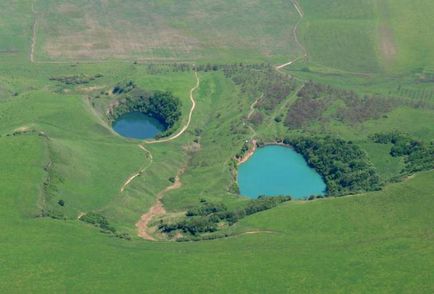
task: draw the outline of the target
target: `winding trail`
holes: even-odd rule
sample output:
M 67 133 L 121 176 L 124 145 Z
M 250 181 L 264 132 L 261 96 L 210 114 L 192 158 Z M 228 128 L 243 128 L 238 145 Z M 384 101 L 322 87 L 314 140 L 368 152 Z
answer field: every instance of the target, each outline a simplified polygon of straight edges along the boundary
M 182 186 L 182 181 L 181 183 L 180 177 L 184 172 L 186 168 L 181 168 L 176 175 L 174 183 L 170 185 L 161 191 L 157 194 L 156 201 L 145 214 L 142 215 L 140 219 L 136 224 L 138 231 L 138 236 L 146 240 L 155 241 L 155 238 L 151 234 L 149 225 L 153 218 L 159 216 L 164 215 L 166 212 L 163 204 L 161 200 L 166 193 L 173 190 L 178 189 Z
M 149 164 L 141 169 L 136 173 L 131 176 L 125 181 L 120 190 L 121 193 L 125 191 L 125 190 L 132 181 L 139 176 L 148 168 L 149 168 L 153 161 L 152 153 L 144 147 L 143 144 L 148 144 L 165 143 L 174 140 L 179 137 L 187 130 L 190 125 L 192 118 L 193 113 L 196 105 L 193 94 L 200 86 L 200 80 L 197 72 L 195 72 L 196 82 L 195 86 L 190 90 L 190 99 L 192 103 L 192 106 L 190 110 L 187 122 L 178 133 L 168 138 L 164 139 L 157 140 L 151 141 L 146 141 L 142 144 L 139 144 L 139 148 L 146 152 L 151 160 Z
M 37 12 L 34 8 L 35 0 L 34 2 L 33 0 L 31 9 L 34 17 L 34 20 L 32 30 L 31 51 L 30 49 L 30 62 L 33 63 L 34 63 L 34 53 L 36 45 L 36 35 L 38 22 L 37 21 Z
M 288 62 L 281 65 L 277 65 L 275 68 L 279 71 L 283 68 L 288 66 L 301 59 L 304 59 L 308 57 L 308 54 L 306 49 L 299 40 L 297 32 L 299 25 L 302 21 L 304 17 L 304 13 L 300 5 L 297 0 L 291 0 L 292 5 L 294 6 L 298 13 L 300 17 L 293 29 L 293 32 L 294 38 L 298 46 L 302 51 L 303 55 L 296 58 Z
M 174 183 L 164 189 L 157 194 L 155 202 L 146 213 L 142 215 L 140 219 L 136 224 L 138 232 L 138 236 L 146 240 L 155 241 L 155 238 L 151 234 L 149 226 L 150 223 L 154 217 L 164 215 L 166 211 L 165 212 L 164 206 L 161 200 L 166 193 L 172 190 L 178 189 L 183 185 L 179 177 L 185 172 L 185 166 L 177 172 Z M 186 132 L 191 123 L 192 117 L 196 104 L 193 93 L 200 87 L 200 78 L 195 70 L 196 83 L 194 87 L 190 89 L 190 98 L 192 105 L 189 114 L 187 122 L 178 133 L 168 138 L 151 141 L 146 141 L 138 145 L 142 150 L 148 154 L 147 157 L 151 160 L 147 165 L 143 167 L 136 173 L 129 177 L 121 187 L 120 192 L 123 193 L 130 183 L 152 165 L 153 161 L 152 153 L 145 148 L 143 144 L 147 144 L 166 143 L 176 139 Z
M 146 165 L 141 168 L 138 172 L 128 178 L 122 186 L 120 190 L 121 193 L 124 192 L 124 191 L 129 184 L 137 177 L 139 176 L 147 169 L 151 166 L 153 162 L 153 158 L 152 153 L 148 150 L 142 145 L 139 144 L 138 147 L 148 154 L 145 157 L 151 161 Z
M 157 140 L 149 141 L 145 141 L 146 144 L 151 144 L 168 142 L 173 140 L 181 136 L 188 128 L 191 122 L 192 117 L 194 110 L 196 106 L 196 103 L 194 99 L 193 93 L 199 88 L 200 84 L 200 80 L 196 71 L 195 70 L 196 84 L 190 91 L 190 98 L 192 105 L 191 109 L 190 110 L 187 123 L 185 124 L 179 132 L 172 136 L 168 138 Z
M 255 110 L 255 107 L 259 100 L 263 98 L 264 96 L 264 94 L 263 94 L 253 102 L 250 107 L 250 110 L 248 114 L 247 119 L 251 119 L 250 118 L 253 114 Z

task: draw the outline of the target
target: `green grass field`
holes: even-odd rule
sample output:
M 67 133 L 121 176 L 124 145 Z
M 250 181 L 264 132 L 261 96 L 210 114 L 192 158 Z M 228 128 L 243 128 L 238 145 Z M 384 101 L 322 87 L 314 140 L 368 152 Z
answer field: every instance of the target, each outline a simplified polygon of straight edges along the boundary
M 287 1 L 279 0 L 268 2 L 252 1 L 144 1 L 106 1 L 98 2 L 68 1 L 37 1 L 35 7 L 38 24 L 38 40 L 36 57 L 37 61 L 68 61 L 83 60 L 120 59 L 152 61 L 208 61 L 235 62 L 239 60 L 252 61 L 274 60 L 278 62 L 284 61 L 297 54 L 297 47 L 293 45 L 292 27 L 299 17 Z
M 302 40 L 305 44 L 312 62 L 329 67 L 356 73 L 371 73 L 384 72 L 395 75 L 401 73 L 415 72 L 433 69 L 432 49 L 434 45 L 430 37 L 433 24 L 429 16 L 434 11 L 434 7 L 431 1 L 377 1 L 373 0 L 365 1 L 349 0 L 351 1 L 330 0 L 332 1 L 301 1 L 306 16 L 300 31 Z
M 170 91 L 182 101 L 182 117 L 177 130 L 187 122 L 191 104 L 189 93 L 197 81 L 193 70 L 174 71 L 166 64 L 176 61 L 225 64 L 230 63 L 283 63 L 303 55 L 292 32 L 300 16 L 289 1 L 121 1 L 17 1 L 0 4 L 0 195 L 0 293 L 98 292 L 121 293 L 204 293 L 432 293 L 434 289 L 434 215 L 434 171 L 422 171 L 391 184 L 405 166 L 404 158 L 390 156 L 391 145 L 374 144 L 368 137 L 379 132 L 399 130 L 427 144 L 434 141 L 433 42 L 431 36 L 433 4 L 426 0 L 415 1 L 299 0 L 304 16 L 297 31 L 299 39 L 308 52 L 308 58 L 281 70 L 295 77 L 297 91 L 309 80 L 366 95 L 384 95 L 396 102 L 396 106 L 379 117 L 351 123 L 335 118 L 343 101 L 334 101 L 324 114 L 323 120 L 310 124 L 304 129 L 291 130 L 274 118 L 285 115 L 298 99 L 296 90 L 270 110 L 254 110 L 263 114 L 263 121 L 257 125 L 247 123 L 247 116 L 256 97 L 250 97 L 221 71 L 199 71 L 200 86 L 194 93 L 196 105 L 188 130 L 174 141 L 143 145 L 147 152 L 140 148 L 141 141 L 123 138 L 112 131 L 105 113 L 114 96 L 101 94 L 120 82 L 132 80 L 142 89 Z M 252 135 L 270 143 L 281 137 L 299 135 L 328 134 L 352 141 L 364 151 L 385 185 L 381 191 L 312 201 L 292 201 L 242 219 L 234 225 L 223 229 L 231 237 L 199 242 L 147 241 L 138 237 L 135 225 L 154 203 L 157 195 L 171 184 L 170 179 L 182 169 L 181 187 L 164 194 L 165 218 L 178 217 L 202 200 L 221 202 L 231 208 L 243 206 L 248 199 L 232 191 L 231 160 Z M 133 240 L 123 240 L 78 220 L 79 216 L 89 212 L 99 212 L 120 232 L 128 233 Z M 67 85 L 51 77 L 103 75 L 87 84 Z M 124 182 L 140 170 L 140 174 L 121 192 Z M 41 216 L 41 211 L 48 211 L 59 219 Z

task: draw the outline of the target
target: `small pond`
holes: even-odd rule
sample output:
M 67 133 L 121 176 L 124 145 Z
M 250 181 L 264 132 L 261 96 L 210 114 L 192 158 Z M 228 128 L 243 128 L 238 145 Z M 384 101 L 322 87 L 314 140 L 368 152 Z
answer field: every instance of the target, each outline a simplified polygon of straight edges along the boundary
M 143 139 L 148 139 L 155 138 L 156 135 L 166 130 L 165 125 L 158 120 L 152 117 L 140 112 L 130 112 L 122 115 L 117 119 L 113 122 L 112 127 L 116 132 L 123 136 L 128 138 Z
M 252 198 L 256 198 L 261 195 L 273 196 L 282 195 L 289 195 L 296 199 L 303 199 L 311 195 L 325 195 L 326 186 L 321 176 L 313 169 L 309 166 L 303 157 L 292 149 L 287 147 L 276 145 L 270 145 L 258 149 L 248 161 L 240 165 L 238 169 L 238 182 L 240 190 L 240 194 Z

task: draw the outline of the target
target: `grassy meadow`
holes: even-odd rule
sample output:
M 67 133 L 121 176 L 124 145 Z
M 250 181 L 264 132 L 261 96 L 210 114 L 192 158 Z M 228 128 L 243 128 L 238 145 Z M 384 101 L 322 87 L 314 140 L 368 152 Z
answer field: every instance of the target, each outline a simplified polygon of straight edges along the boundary
M 434 45 L 430 37 L 433 25 L 430 16 L 434 10 L 432 1 L 423 0 L 414 2 L 406 1 L 380 1 L 374 0 L 360 1 L 356 0 L 342 1 L 338 0 L 322 1 L 303 1 L 299 1 L 303 7 L 305 18 L 300 27 L 301 40 L 309 53 L 309 58 L 312 63 L 355 73 L 385 73 L 392 75 L 412 72 L 433 71 L 432 50 Z
M 208 63 L 283 63 L 302 54 L 292 32 L 300 16 L 289 1 L 208 1 L 86 1 L 18 0 L 0 4 L 0 282 L 0 293 L 90 292 L 191 293 L 280 293 L 285 292 L 318 293 L 428 293 L 434 292 L 434 214 L 434 170 L 419 172 L 393 183 L 405 165 L 404 158 L 390 156 L 391 144 L 376 144 L 370 138 L 374 133 L 399 130 L 426 144 L 434 141 L 433 42 L 429 35 L 433 24 L 429 15 L 434 7 L 428 0 L 409 1 L 299 0 L 304 13 L 298 32 L 301 43 L 306 47 L 308 58 L 281 70 L 295 78 L 295 90 L 269 110 L 253 109 L 264 116 L 256 126 L 247 119 L 252 103 L 259 97 L 247 94 L 220 70 L 199 70 L 200 87 L 194 93 L 196 106 L 189 129 L 176 140 L 154 144 L 121 137 L 113 131 L 105 113 L 114 97 L 108 93 L 117 83 L 131 80 L 142 89 L 169 91 L 182 100 L 182 115 L 178 129 L 187 122 L 191 104 L 189 93 L 197 82 L 193 70 L 176 71 L 166 64 L 178 61 Z M 223 231 L 231 237 L 199 242 L 147 241 L 138 237 L 135 224 L 154 203 L 157 195 L 171 184 L 171 179 L 181 170 L 181 188 L 166 192 L 162 200 L 168 217 L 178 217 L 201 201 L 220 202 L 231 208 L 243 205 L 249 200 L 233 191 L 232 161 L 245 142 L 253 137 L 270 142 L 286 136 L 327 134 L 351 141 L 364 151 L 385 185 L 381 191 L 310 201 L 291 201 L 274 208 L 246 217 Z M 393 106 L 379 116 L 351 122 L 338 118 L 345 101 L 339 98 L 331 100 L 321 119 L 299 129 L 290 129 L 276 117 L 284 118 L 300 98 L 298 94 L 307 80 L 363 95 L 376 95 L 389 98 Z M 123 240 L 77 219 L 88 212 L 99 212 L 120 232 L 129 234 L 132 240 Z M 67 84 L 53 78 L 99 76 L 83 84 Z M 140 174 L 121 192 L 124 182 L 140 170 Z M 34 62 L 29 62 L 35 36 Z
M 37 1 L 35 7 L 38 24 L 38 41 L 36 55 L 37 61 L 62 61 L 120 59 L 163 62 L 172 61 L 188 61 L 237 62 L 241 60 L 248 62 L 271 60 L 282 63 L 291 57 L 296 56 L 298 50 L 293 41 L 292 27 L 299 18 L 288 1 L 276 0 L 266 2 L 256 1 L 229 1 L 225 0 L 213 1 L 96 1 L 67 1 Z

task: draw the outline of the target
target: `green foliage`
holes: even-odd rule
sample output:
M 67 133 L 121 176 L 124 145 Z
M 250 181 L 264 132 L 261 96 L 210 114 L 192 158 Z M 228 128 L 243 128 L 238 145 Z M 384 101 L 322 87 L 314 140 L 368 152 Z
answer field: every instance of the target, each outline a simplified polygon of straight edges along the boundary
M 242 123 L 252 102 L 262 95 L 254 87 L 254 82 L 248 82 L 251 94 L 240 95 L 237 87 L 226 79 L 213 62 L 221 63 L 246 61 L 284 63 L 300 55 L 294 44 L 293 25 L 300 17 L 288 1 L 92 1 L 4 1 L 0 5 L 0 62 L 0 170 L 2 175 L 0 205 L 2 240 L 0 244 L 1 275 L 0 292 L 140 292 L 144 290 L 164 292 L 239 292 L 331 292 L 392 292 L 433 293 L 431 274 L 432 268 L 433 172 L 424 172 L 405 182 L 387 185 L 383 191 L 334 200 L 290 203 L 240 219 L 248 201 L 226 191 L 232 182 L 228 164 L 250 133 L 243 132 Z M 407 132 L 425 147 L 395 149 L 404 156 L 387 156 L 389 144 L 368 150 L 376 156 L 423 164 L 433 157 L 428 151 L 434 133 L 431 107 L 432 77 L 411 77 L 433 65 L 432 13 L 433 1 L 312 0 L 298 2 L 306 14 L 297 31 L 308 52 L 307 63 L 297 62 L 281 70 L 300 79 L 311 79 L 377 95 L 390 95 L 389 91 L 414 99 L 425 98 L 418 108 L 399 108 L 387 113 L 376 109 L 389 109 L 371 99 L 341 99 L 310 121 L 320 123 L 317 131 L 335 134 L 364 146 L 367 134 L 398 129 Z M 147 169 L 151 159 L 133 142 L 115 136 L 87 106 L 79 86 L 54 93 L 55 83 L 47 82 L 50 77 L 94 76 L 101 71 L 105 77 L 91 82 L 102 89 L 122 79 L 134 81 L 138 86 L 108 95 L 102 93 L 97 112 L 104 115 L 110 99 L 130 95 L 136 88 L 168 90 L 184 102 L 183 113 L 190 107 L 188 94 L 195 81 L 188 65 L 154 64 L 159 60 L 196 60 L 201 81 L 191 128 L 172 143 L 145 146 L 153 154 L 152 167 Z M 136 235 L 135 223 L 155 200 L 155 196 L 169 184 L 167 180 L 186 164 L 188 168 L 182 178 L 183 186 L 163 196 L 167 213 L 183 211 L 204 197 L 215 203 L 224 203 L 228 210 L 206 216 L 209 220 L 188 223 L 192 232 L 213 228 L 218 217 L 217 231 L 186 235 L 182 240 L 204 240 L 232 236 L 225 240 L 187 244 L 169 242 L 121 241 Z M 260 100 L 257 133 L 267 138 L 284 137 L 298 132 L 273 123 L 272 119 L 292 105 L 292 92 L 271 111 Z M 411 69 L 413 75 L 400 77 L 348 74 L 318 64 L 351 71 L 376 71 L 381 68 L 381 35 L 377 29 L 389 25 L 397 55 L 386 63 L 392 74 Z M 129 232 L 104 235 L 76 220 L 80 211 L 97 211 L 119 230 L 123 228 Z M 5 136 L 26 125 L 50 135 L 51 153 L 39 136 Z M 194 140 L 192 131 L 200 128 L 200 151 L 186 154 L 183 148 Z M 143 167 L 147 168 L 122 194 L 118 191 L 127 178 Z M 28 62 L 32 36 L 32 25 L 36 32 L 35 63 Z M 140 58 L 150 60 L 149 64 L 132 61 Z M 67 203 L 63 208 L 56 204 L 59 198 Z M 130 62 L 117 62 L 118 58 L 131 58 Z M 314 100 L 329 102 L 322 95 Z M 94 64 L 83 60 L 98 59 Z M 43 60 L 61 61 L 49 64 Z
M 292 198 L 289 196 L 275 196 L 271 197 L 265 196 L 259 196 L 258 199 L 250 201 L 246 207 L 245 206 L 244 211 L 246 215 L 250 215 L 259 212 L 270 209 L 284 202 L 290 201 Z
M 428 144 L 411 138 L 409 135 L 394 131 L 395 132 L 383 133 L 377 133 L 371 136 L 371 138 L 375 143 L 384 144 L 392 143 L 393 145 L 390 151 L 390 155 L 394 157 L 405 157 L 405 161 L 406 165 L 402 172 L 402 173 L 407 174 L 425 170 L 429 170 L 434 169 L 434 141 Z
M 179 241 L 195 241 L 207 239 L 214 239 L 218 236 L 223 237 L 228 235 L 224 234 L 219 234 L 209 238 L 209 235 L 201 236 L 200 233 L 213 233 L 219 230 L 221 222 L 227 223 L 230 226 L 234 224 L 244 217 L 275 207 L 281 203 L 292 200 L 290 196 L 280 196 L 272 197 L 260 196 L 258 199 L 249 201 L 244 207 L 230 210 L 222 203 L 201 202 L 200 205 L 189 209 L 186 214 L 186 217 L 179 221 L 171 223 L 162 222 L 158 227 L 160 231 L 167 234 L 171 234 L 175 231 L 180 231 L 191 236 L 189 237 L 185 236 Z
M 136 111 L 144 113 L 154 117 L 160 121 L 170 129 L 177 123 L 181 116 L 181 101 L 171 93 L 166 91 L 161 91 L 147 92 L 137 88 L 131 81 L 125 86 L 118 85 L 113 88 L 113 93 L 120 95 L 119 104 L 112 109 L 110 109 L 109 116 L 111 120 L 114 120 L 126 112 Z
M 90 212 L 80 217 L 81 222 L 82 221 L 91 224 L 99 228 L 104 231 L 114 233 L 116 233 L 116 229 L 110 225 L 108 221 L 105 216 L 102 215 L 94 212 Z
M 284 143 L 289 144 L 299 153 L 303 155 L 307 161 L 309 165 L 316 169 L 323 177 L 327 185 L 328 194 L 337 196 L 368 191 L 372 191 L 380 189 L 382 185 L 375 169 L 367 158 L 366 153 L 353 143 L 329 136 L 321 137 L 316 136 L 312 137 L 301 137 L 293 139 L 288 138 L 284 140 Z
M 324 124 L 331 119 L 340 121 L 346 124 L 359 124 L 366 121 L 374 119 L 378 119 L 402 103 L 400 100 L 378 95 L 360 95 L 355 92 L 317 83 L 312 81 L 307 81 L 297 93 L 298 98 L 291 106 L 285 118 L 285 125 L 291 129 L 297 129 L 309 127 L 316 122 L 320 122 Z M 331 108 L 336 105 L 336 109 Z
M 242 92 L 246 95 L 251 98 L 259 99 L 256 107 L 266 111 L 272 111 L 286 98 L 294 91 L 296 83 L 295 80 L 277 71 L 270 65 L 265 64 L 261 65 L 251 65 L 235 64 L 233 65 L 224 66 L 222 69 L 226 77 L 230 78 L 235 84 L 239 86 Z M 262 118 L 256 117 L 255 120 L 261 122 Z
M 240 159 L 244 157 L 244 156 L 250 148 L 250 144 L 248 142 L 244 142 L 244 145 L 243 143 L 241 150 L 234 156 L 238 159 Z
M 52 81 L 56 81 L 64 83 L 66 85 L 74 85 L 87 84 L 99 78 L 104 77 L 102 76 L 104 75 L 98 74 L 92 76 L 84 75 L 86 74 L 83 74 L 79 75 L 65 76 L 51 77 L 50 80 Z
M 186 216 L 207 216 L 213 213 L 215 213 L 228 210 L 227 209 L 227 207 L 222 203 L 215 203 L 205 202 L 203 205 L 196 207 L 191 208 L 187 211 Z

